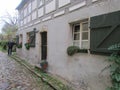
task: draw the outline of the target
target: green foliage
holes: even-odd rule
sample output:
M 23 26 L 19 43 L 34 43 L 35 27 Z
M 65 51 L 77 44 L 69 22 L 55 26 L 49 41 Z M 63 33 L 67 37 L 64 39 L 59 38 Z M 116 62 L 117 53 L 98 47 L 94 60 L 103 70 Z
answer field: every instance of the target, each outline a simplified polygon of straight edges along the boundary
M 46 70 L 48 66 L 48 62 L 46 60 L 42 60 L 40 64 L 43 71 L 45 71 Z
M 50 83 L 52 84 L 50 85 L 53 85 L 56 89 L 57 90 L 73 90 L 72 87 L 67 86 L 69 85 L 66 85 L 60 81 L 60 80 L 49 74 L 45 73 L 42 71 L 40 70 L 42 69 L 40 69 L 36 67 L 35 66 L 34 71 L 41 75 L 42 78 L 45 78 L 46 81 Z M 49 90 L 48 88 L 47 90 Z
M 108 60 L 112 63 L 110 67 L 110 73 L 112 74 L 110 74 L 112 81 L 112 87 L 111 87 L 108 89 L 106 90 L 120 90 L 120 52 L 119 54 L 120 50 L 120 43 L 118 44 L 116 44 L 109 47 L 108 50 L 114 51 L 111 55 L 109 59 Z
M 88 52 L 87 49 L 81 49 L 77 46 L 69 46 L 67 49 L 67 54 L 70 56 L 72 56 L 76 53 L 87 53 Z
M 67 49 L 67 53 L 69 56 L 73 56 L 74 54 L 79 52 L 80 48 L 76 46 L 69 46 Z
M 114 50 L 119 51 L 120 49 L 120 43 L 118 44 L 116 44 L 109 47 L 108 50 Z
M 1 46 L 3 50 L 7 50 L 7 43 L 9 42 L 5 41 L 1 41 L 0 43 L 0 47 Z
M 29 43 L 25 43 L 25 46 L 28 51 L 30 48 L 30 44 Z
M 22 48 L 22 43 L 19 43 L 17 46 L 17 48 Z

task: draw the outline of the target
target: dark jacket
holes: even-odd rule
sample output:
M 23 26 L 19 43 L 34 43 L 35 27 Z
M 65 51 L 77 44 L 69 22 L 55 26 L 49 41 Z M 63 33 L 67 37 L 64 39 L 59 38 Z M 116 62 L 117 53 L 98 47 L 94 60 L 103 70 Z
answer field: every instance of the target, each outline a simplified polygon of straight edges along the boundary
M 15 44 L 14 42 L 10 42 L 9 40 L 8 44 L 8 48 L 11 49 L 12 49 Z

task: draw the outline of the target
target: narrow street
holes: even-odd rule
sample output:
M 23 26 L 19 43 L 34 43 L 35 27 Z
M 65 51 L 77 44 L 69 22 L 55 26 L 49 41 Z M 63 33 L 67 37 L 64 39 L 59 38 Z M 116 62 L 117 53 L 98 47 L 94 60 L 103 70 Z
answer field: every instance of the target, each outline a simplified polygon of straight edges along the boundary
M 20 65 L 20 64 L 13 60 L 8 56 L 7 57 L 7 53 L 0 52 L 0 90 L 48 90 L 46 89 L 42 89 L 40 88 L 44 86 L 43 85 L 42 83 L 40 84 L 39 85 L 34 75 L 32 74 L 27 70 L 21 66 Z

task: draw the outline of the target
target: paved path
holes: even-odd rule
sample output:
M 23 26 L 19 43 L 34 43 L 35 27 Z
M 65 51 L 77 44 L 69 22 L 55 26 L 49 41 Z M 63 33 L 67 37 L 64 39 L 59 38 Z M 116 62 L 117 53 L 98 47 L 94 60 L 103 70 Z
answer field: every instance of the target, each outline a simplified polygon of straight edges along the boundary
M 34 77 L 30 74 L 30 72 L 22 68 L 24 67 L 21 66 L 15 61 L 13 60 L 9 57 L 8 57 L 6 53 L 0 52 L 0 90 L 40 90 L 39 86 L 36 81 Z

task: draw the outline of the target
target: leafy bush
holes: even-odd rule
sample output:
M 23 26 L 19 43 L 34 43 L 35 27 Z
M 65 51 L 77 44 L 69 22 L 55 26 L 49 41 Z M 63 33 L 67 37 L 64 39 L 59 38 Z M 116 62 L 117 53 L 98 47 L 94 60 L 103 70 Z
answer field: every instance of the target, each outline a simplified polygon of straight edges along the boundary
M 29 43 L 25 43 L 25 46 L 28 51 L 30 48 L 30 44 Z
M 17 46 L 17 48 L 22 48 L 22 43 L 19 43 Z
M 106 90 L 120 90 L 120 44 L 116 44 L 111 46 L 107 49 L 110 50 L 114 51 L 113 52 L 108 60 L 112 63 L 110 66 L 110 73 L 112 74 L 110 74 L 112 81 L 112 87 L 111 87 Z
M 111 51 L 115 50 L 113 51 L 119 51 L 120 49 L 120 43 L 118 44 L 116 44 L 109 47 L 108 50 L 113 50 Z
M 69 46 L 67 49 L 67 54 L 70 56 L 74 55 L 74 54 L 79 52 L 80 50 L 80 48 L 76 46 Z
M 9 42 L 5 41 L 1 41 L 0 43 L 0 47 L 1 46 L 3 50 L 7 50 L 7 43 Z

